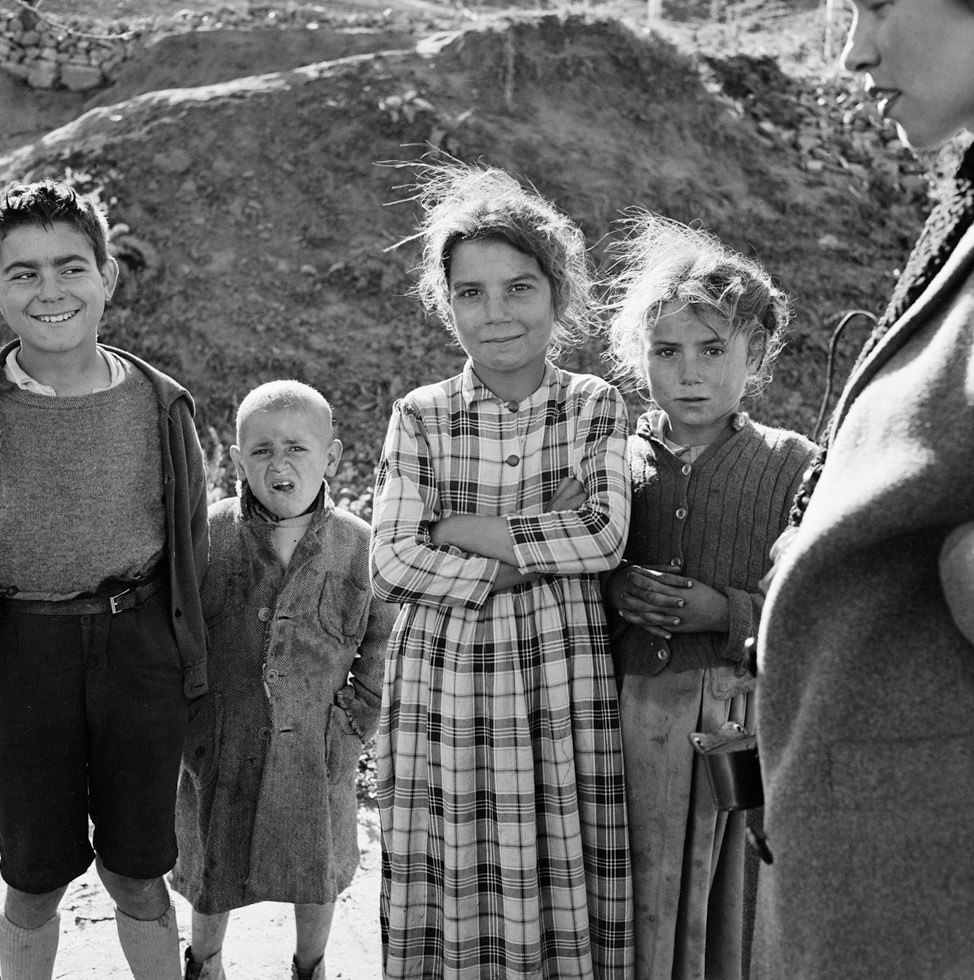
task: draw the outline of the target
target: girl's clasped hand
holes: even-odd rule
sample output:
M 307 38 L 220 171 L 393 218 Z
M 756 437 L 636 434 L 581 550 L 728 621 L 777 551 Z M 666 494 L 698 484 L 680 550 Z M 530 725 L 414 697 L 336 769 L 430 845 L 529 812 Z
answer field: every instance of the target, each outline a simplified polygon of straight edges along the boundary
M 606 586 L 607 600 L 617 611 L 620 617 L 654 635 L 669 639 L 673 633 L 687 633 L 709 631 L 727 632 L 728 626 L 728 603 L 726 595 L 704 583 L 678 574 L 672 566 L 644 566 L 626 563 L 611 578 Z

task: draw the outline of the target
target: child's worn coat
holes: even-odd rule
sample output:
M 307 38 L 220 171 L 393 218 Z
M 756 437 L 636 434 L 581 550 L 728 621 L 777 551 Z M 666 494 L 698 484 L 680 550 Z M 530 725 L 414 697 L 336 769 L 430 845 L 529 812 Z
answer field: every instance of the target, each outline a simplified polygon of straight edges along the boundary
M 359 863 L 354 772 L 364 743 L 374 732 L 378 718 L 385 647 L 396 609 L 372 598 L 368 574 L 368 526 L 357 517 L 335 507 L 326 493 L 285 571 L 270 542 L 274 525 L 261 521 L 236 497 L 210 507 L 211 560 L 202 591 L 209 636 L 209 693 L 193 704 L 177 802 L 178 861 L 172 876 L 173 886 L 202 913 L 214 914 L 264 900 L 312 904 L 330 903 L 350 882 Z

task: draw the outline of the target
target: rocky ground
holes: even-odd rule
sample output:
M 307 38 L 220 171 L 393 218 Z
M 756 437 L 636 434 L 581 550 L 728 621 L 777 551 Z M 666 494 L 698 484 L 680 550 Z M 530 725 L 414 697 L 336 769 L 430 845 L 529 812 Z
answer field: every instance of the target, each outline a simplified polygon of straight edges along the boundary
M 462 360 L 440 326 L 423 317 L 409 293 L 416 248 L 400 244 L 413 230 L 409 164 L 434 146 L 463 159 L 501 165 L 529 179 L 582 223 L 599 262 L 622 210 L 634 204 L 699 222 L 764 262 L 794 298 L 797 314 L 791 342 L 769 394 L 754 410 L 760 418 L 811 432 L 818 414 L 831 329 L 849 308 L 879 311 L 928 205 L 930 160 L 917 161 L 883 131 L 855 85 L 834 70 L 842 23 L 826 24 L 823 5 L 811 0 L 668 0 L 651 26 L 642 0 L 520 6 L 445 0 L 339 0 L 323 5 L 226 0 L 222 5 L 87 0 L 95 31 L 142 24 L 144 47 L 120 67 L 111 86 L 88 93 L 30 90 L 21 80 L 0 75 L 0 180 L 66 175 L 108 203 L 124 276 L 102 336 L 158 363 L 194 391 L 216 497 L 230 487 L 226 455 L 235 403 L 254 383 L 292 375 L 319 386 L 334 402 L 347 456 L 335 488 L 344 503 L 368 517 L 372 473 L 392 400 L 410 387 L 456 371 Z M 338 907 L 329 959 L 331 977 L 372 980 L 379 977 L 377 906 L 379 855 L 366 761 L 363 765 L 361 824 L 363 872 Z M 110 901 L 90 874 L 73 886 L 64 905 L 59 977 L 111 979 L 127 975 L 114 935 Z M 226 945 L 231 979 L 286 977 L 293 936 L 287 908 L 259 906 L 235 917 Z M 600 344 L 595 340 L 566 363 L 601 373 Z M 71 0 L 43 0 L 39 12 L 55 22 L 78 9 Z M 840 344 L 837 368 L 841 379 L 863 335 L 860 331 Z M 179 903 L 180 926 L 188 930 L 188 908 Z M 19 4 L 0 0 L 0 14 Z
M 326 958 L 328 980 L 380 980 L 381 966 L 378 918 L 379 872 L 380 858 L 378 820 L 374 808 L 362 806 L 359 817 L 359 841 L 362 854 L 360 871 L 350 887 L 338 900 Z M 117 938 L 113 904 L 93 870 L 71 885 L 61 905 L 61 936 L 54 976 L 58 980 L 132 980 Z M 289 980 L 290 962 L 294 947 L 293 912 L 291 906 L 265 903 L 237 911 L 231 919 L 224 948 L 224 966 L 229 980 Z M 189 943 L 191 908 L 179 895 L 174 896 L 182 949 Z

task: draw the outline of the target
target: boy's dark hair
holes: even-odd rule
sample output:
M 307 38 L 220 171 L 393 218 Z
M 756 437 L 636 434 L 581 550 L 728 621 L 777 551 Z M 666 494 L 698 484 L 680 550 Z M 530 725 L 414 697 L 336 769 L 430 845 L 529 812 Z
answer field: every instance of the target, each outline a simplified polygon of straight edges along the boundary
M 16 228 L 35 226 L 50 229 L 55 222 L 64 222 L 72 226 L 90 241 L 99 270 L 109 259 L 109 227 L 107 219 L 101 208 L 93 198 L 75 191 L 68 183 L 47 179 L 29 184 L 20 183 L 9 185 L 0 194 L 0 242 Z

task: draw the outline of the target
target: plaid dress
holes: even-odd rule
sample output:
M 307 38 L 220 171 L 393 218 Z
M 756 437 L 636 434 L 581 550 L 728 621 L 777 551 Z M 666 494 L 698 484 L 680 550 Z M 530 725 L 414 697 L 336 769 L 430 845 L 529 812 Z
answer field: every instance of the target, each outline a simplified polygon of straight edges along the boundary
M 413 391 L 394 408 L 378 472 L 372 546 L 373 585 L 380 598 L 404 603 L 390 641 L 378 742 L 378 787 L 383 853 L 381 916 L 385 976 L 453 980 L 565 978 L 624 980 L 632 974 L 632 905 L 619 720 L 597 574 L 617 565 L 627 533 L 629 502 L 625 444 L 627 416 L 621 396 L 604 381 L 548 365 L 541 387 L 522 403 L 503 402 L 483 386 L 468 363 L 460 376 Z M 545 574 L 528 584 L 491 594 L 498 561 L 430 543 L 430 523 L 452 514 L 507 515 L 520 571 Z M 545 514 L 543 506 L 566 475 L 583 483 L 589 499 L 581 510 Z

